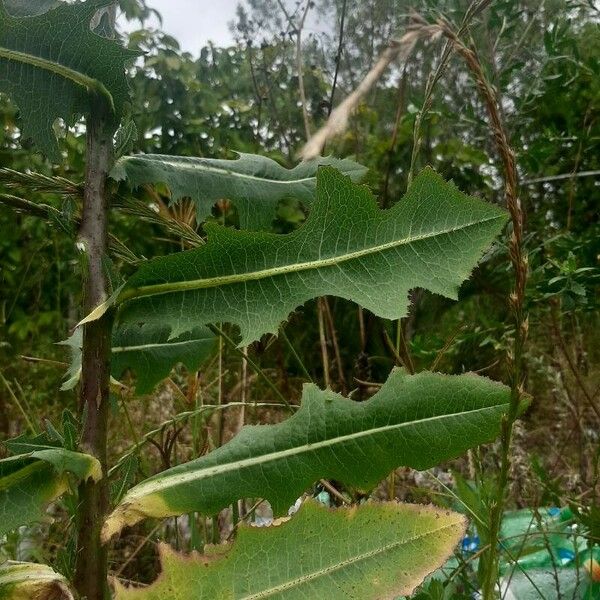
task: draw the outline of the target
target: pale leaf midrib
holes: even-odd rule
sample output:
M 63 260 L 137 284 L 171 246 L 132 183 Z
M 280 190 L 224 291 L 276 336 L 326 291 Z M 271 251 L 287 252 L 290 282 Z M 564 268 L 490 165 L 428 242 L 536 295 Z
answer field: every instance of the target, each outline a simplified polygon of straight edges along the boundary
M 29 568 L 13 569 L 13 572 L 2 573 L 0 570 L 0 587 L 4 585 L 24 583 L 33 583 L 47 581 L 53 581 L 62 582 L 65 580 L 60 575 L 48 568 L 36 568 L 35 567 Z
M 276 452 L 205 468 L 199 471 L 190 471 L 143 482 L 131 490 L 123 501 L 123 505 L 127 506 L 135 502 L 137 498 L 148 496 L 152 494 L 159 494 L 170 488 L 191 482 L 214 477 L 229 472 L 260 464 L 281 460 L 292 456 L 315 451 L 327 447 L 393 430 L 418 425 L 423 423 L 469 415 L 476 413 L 501 409 L 505 404 L 477 408 L 472 410 L 446 414 L 364 430 L 311 443 L 304 444 Z
M 0 46 L 0 59 L 18 62 L 51 72 L 80 86 L 85 88 L 88 92 L 97 92 L 104 96 L 110 108 L 114 111 L 114 102 L 112 96 L 106 87 L 99 81 L 67 66 L 50 60 L 27 53 L 10 49 Z
M 116 303 L 121 303 L 127 300 L 149 296 L 183 292 L 200 289 L 205 289 L 249 281 L 254 281 L 267 278 L 314 269 L 319 269 L 337 265 L 366 256 L 383 252 L 394 248 L 462 230 L 491 221 L 504 219 L 503 215 L 498 214 L 491 217 L 468 223 L 459 226 L 407 237 L 362 249 L 342 255 L 338 255 L 306 262 L 274 267 L 262 270 L 193 280 L 148 285 L 124 290 Z
M 151 164 L 156 162 L 168 164 L 176 168 L 205 171 L 219 174 L 224 176 L 255 181 L 261 184 L 281 184 L 287 186 L 306 183 L 307 182 L 316 181 L 316 174 L 308 177 L 293 179 L 274 179 L 270 177 L 261 177 L 254 175 L 243 173 L 230 169 L 202 164 L 195 164 L 191 161 L 180 161 L 168 160 L 173 157 L 166 155 L 161 155 L 148 160 L 144 158 L 133 157 L 131 162 L 135 162 L 136 158 L 140 162 L 147 162 Z M 161 160 L 161 156 L 167 157 Z
M 150 343 L 141 345 L 119 346 L 112 347 L 112 353 L 122 353 L 155 349 L 170 349 L 174 347 L 197 344 L 212 341 L 208 339 L 203 338 L 199 339 L 195 339 L 176 342 Z
M 428 537 L 457 526 L 461 523 L 457 521 L 413 536 L 409 538 L 398 540 L 358 555 L 352 556 L 335 564 L 312 572 L 283 583 L 271 588 L 239 598 L 239 600 L 258 600 L 289 589 L 300 586 L 308 582 L 338 570 L 349 565 L 368 559 L 396 548 Z

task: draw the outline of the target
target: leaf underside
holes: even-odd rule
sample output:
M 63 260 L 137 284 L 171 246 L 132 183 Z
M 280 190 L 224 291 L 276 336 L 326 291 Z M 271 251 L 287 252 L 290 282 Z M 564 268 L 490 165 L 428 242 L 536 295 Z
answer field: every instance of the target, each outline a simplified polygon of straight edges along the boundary
M 31 563 L 8 561 L 0 566 L 0 600 L 74 600 L 68 587 L 66 579 L 46 565 Z
M 269 333 L 274 333 L 291 312 L 308 300 L 325 294 L 353 300 L 381 318 L 396 319 L 406 316 L 409 290 L 418 286 L 450 298 L 456 298 L 459 286 L 469 275 L 484 251 L 500 231 L 507 218 L 504 210 L 463 194 L 428 168 L 419 175 L 404 198 L 388 211 L 379 209 L 371 193 L 331 168 L 322 166 L 318 171 L 316 199 L 306 222 L 296 231 L 288 235 L 233 230 L 214 224 L 207 225 L 208 239 L 206 244 L 196 249 L 148 261 L 130 279 L 120 295 L 119 326 L 170 326 L 172 338 L 203 324 L 229 322 L 240 327 L 242 347 Z
M 162 326 L 152 327 L 141 329 L 134 325 L 130 327 L 118 327 L 113 330 L 111 352 L 111 376 L 118 380 L 128 370 L 136 375 L 136 395 L 150 394 L 155 386 L 168 376 L 172 369 L 178 364 L 184 364 L 190 372 L 196 372 L 214 351 L 216 339 L 214 333 L 207 327 L 198 327 L 175 338 L 170 339 L 170 328 Z M 82 334 L 80 326 L 68 339 L 60 343 L 71 348 L 71 362 L 61 389 L 66 390 L 74 388 L 79 381 L 81 369 L 81 352 Z
M 196 511 L 210 516 L 241 498 L 264 498 L 270 502 L 276 514 L 282 515 L 310 485 L 321 478 L 329 478 L 359 489 L 368 491 L 395 468 L 402 465 L 422 470 L 464 453 L 467 449 L 496 438 L 509 402 L 509 388 L 485 378 L 470 374 L 458 376 L 426 373 L 410 376 L 396 369 L 377 394 L 364 403 L 353 402 L 329 390 L 324 392 L 313 385 L 305 385 L 300 410 L 281 424 L 244 427 L 233 440 L 203 457 L 157 474 L 131 489 L 104 524 L 104 540 L 146 517 L 166 517 Z
M 303 600 L 321 598 L 336 600 L 381 600 L 411 593 L 424 577 L 444 562 L 464 533 L 466 522 L 463 516 L 433 507 L 392 503 L 370 504 L 348 509 L 329 510 L 309 501 L 286 523 L 265 528 L 242 526 L 234 544 L 216 549 L 219 555 L 183 557 L 164 545 L 160 547 L 162 572 L 157 581 L 142 590 L 126 589 L 116 582 L 116 600 L 250 600 L 265 598 L 276 600 Z M 256 567 L 249 557 L 260 557 L 260 567 Z
M 133 188 L 145 184 L 165 183 L 170 190 L 172 203 L 189 196 L 195 203 L 197 221 L 202 222 L 209 215 L 214 204 L 219 200 L 225 198 L 233 202 L 237 208 L 241 229 L 268 229 L 276 216 L 276 210 L 280 201 L 287 198 L 297 199 L 307 207 L 311 206 L 315 197 L 316 175 L 319 166 L 330 165 L 358 182 L 365 174 L 367 169 L 352 160 L 324 157 L 300 163 L 292 169 L 286 169 L 270 158 L 255 154 L 238 153 L 238 160 L 231 160 L 161 155 L 137 155 L 120 158 L 112 172 L 113 179 L 122 180 L 126 179 Z
M 214 333 L 206 327 L 198 327 L 173 339 L 169 339 L 170 333 L 169 327 L 158 327 L 153 330 L 143 330 L 135 326 L 128 328 L 117 328 L 113 331 L 112 344 L 111 370 L 113 377 L 120 378 L 127 369 L 136 374 L 136 394 L 141 395 L 150 393 L 157 384 L 167 377 L 174 366 L 180 363 L 185 365 L 189 372 L 195 372 L 199 367 L 215 350 L 216 339 Z
M 138 54 L 90 31 L 90 24 L 94 15 L 98 10 L 111 4 L 113 0 L 91 0 L 71 4 L 63 2 L 45 12 L 31 16 L 17 16 L 32 13 L 30 3 L 12 1 L 6 5 L 0 2 L 0 49 L 21 53 L 34 59 L 41 59 L 54 66 L 53 70 L 17 60 L 0 57 L 0 90 L 12 98 L 20 110 L 23 138 L 31 138 L 50 159 L 59 160 L 60 155 L 52 124 L 59 118 L 71 126 L 79 116 L 87 114 L 89 105 L 89 90 L 60 73 L 62 66 L 103 85 L 113 99 L 114 111 L 111 117 L 116 127 L 120 119 L 129 96 L 124 64 Z M 40 10 L 47 10 L 49 3 L 44 2 Z
M 43 519 L 45 507 L 69 489 L 69 472 L 81 480 L 92 478 L 97 480 L 102 476 L 99 461 L 90 455 L 69 451 L 58 447 L 37 445 L 34 440 L 29 446 L 20 448 L 30 451 L 0 461 L 0 536 L 20 526 Z

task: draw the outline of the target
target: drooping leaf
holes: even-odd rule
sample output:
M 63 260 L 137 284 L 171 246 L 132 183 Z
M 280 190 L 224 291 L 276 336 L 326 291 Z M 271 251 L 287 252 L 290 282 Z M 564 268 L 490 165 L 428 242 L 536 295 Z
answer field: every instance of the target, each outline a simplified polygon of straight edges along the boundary
M 187 196 L 195 201 L 197 222 L 201 222 L 209 215 L 216 201 L 225 198 L 233 202 L 238 210 L 240 225 L 243 229 L 267 229 L 275 218 L 278 203 L 285 198 L 296 198 L 309 207 L 314 200 L 318 166 L 329 165 L 348 175 L 356 182 L 366 174 L 366 168 L 351 160 L 326 157 L 300 163 L 292 169 L 287 169 L 268 157 L 240 152 L 238 160 L 229 160 L 161 155 L 135 155 L 121 158 L 115 166 L 111 175 L 118 180 L 127 179 L 133 188 L 143 184 L 165 183 L 170 190 L 173 203 Z
M 332 295 L 355 301 L 380 317 L 397 319 L 406 315 L 409 289 L 421 287 L 450 298 L 456 298 L 459 285 L 464 281 L 506 221 L 506 211 L 463 194 L 428 168 L 416 178 L 404 199 L 388 210 L 380 210 L 370 192 L 331 168 L 321 167 L 317 177 L 317 197 L 306 223 L 292 234 L 282 235 L 260 232 L 237 231 L 216 225 L 207 226 L 208 242 L 199 248 L 148 261 L 125 285 L 118 300 L 122 305 L 118 319 L 121 327 L 136 323 L 142 327 L 170 326 L 172 338 L 201 325 L 223 321 L 239 325 L 241 332 L 241 345 L 247 345 L 268 333 L 275 333 L 280 325 L 296 307 L 317 296 Z
M 73 596 L 69 589 L 66 579 L 48 566 L 34 563 L 9 561 L 0 565 L 0 600 L 73 600 Z
M 82 327 L 77 327 L 70 336 L 66 339 L 57 343 L 56 345 L 67 346 L 70 356 L 69 365 L 64 377 L 60 390 L 63 391 L 74 389 L 80 379 L 82 366 L 82 354 L 83 332 Z
M 80 116 L 88 113 L 90 93 L 104 96 L 112 111 L 111 116 L 116 128 L 129 94 L 124 64 L 137 54 L 122 47 L 113 41 L 102 37 L 91 31 L 90 24 L 95 13 L 100 9 L 111 4 L 113 0 L 90 0 L 72 3 L 61 2 L 49 10 L 46 1 L 41 4 L 42 11 L 32 13 L 32 2 L 16 2 L 12 0 L 7 4 L 0 3 L 0 90 L 12 98 L 20 109 L 24 137 L 33 139 L 41 150 L 52 159 L 60 159 L 53 124 L 60 117 L 70 126 Z
M 29 444 L 31 451 L 0 460 L 0 536 L 19 526 L 42 519 L 45 507 L 69 489 L 69 472 L 81 480 L 92 478 L 97 481 L 102 476 L 100 464 L 97 459 L 87 454 L 75 452 L 52 446 L 36 445 L 34 438 Z
M 142 590 L 127 589 L 116 583 L 116 600 L 244 600 L 264 598 L 295 600 L 326 598 L 330 600 L 381 600 L 411 593 L 424 577 L 442 564 L 452 551 L 465 531 L 466 519 L 461 515 L 429 506 L 391 503 L 371 504 L 345 509 L 331 510 L 309 501 L 288 522 L 264 528 L 241 526 L 235 544 L 217 549 L 218 555 L 183 557 L 164 545 L 160 546 L 162 572 L 157 581 Z M 253 557 L 260 557 L 260 564 L 253 561 Z
M 135 122 L 129 117 L 124 120 L 124 121 L 116 133 L 115 138 L 115 156 L 120 157 L 131 152 L 139 135 Z
M 136 373 L 136 393 L 140 395 L 150 393 L 157 384 L 168 376 L 173 367 L 179 363 L 184 364 L 190 372 L 196 371 L 199 367 L 214 351 L 216 339 L 214 333 L 206 327 L 198 327 L 175 338 L 169 339 L 170 327 L 160 326 L 152 329 L 142 328 L 133 325 L 129 327 L 117 327 L 113 333 L 111 368 L 112 376 L 118 379 L 128 369 Z
M 395 370 L 377 394 L 364 403 L 353 402 L 331 391 L 322 391 L 313 385 L 305 385 L 300 410 L 286 421 L 276 425 L 244 427 L 231 442 L 198 459 L 167 470 L 144 481 L 130 490 L 105 523 L 103 533 L 105 539 L 146 517 L 164 517 L 196 511 L 210 515 L 241 498 L 262 497 L 270 502 L 276 514 L 284 514 L 303 491 L 320 478 L 330 478 L 367 491 L 399 465 L 425 469 L 461 454 L 470 448 L 495 438 L 509 402 L 509 388 L 485 378 L 472 375 L 451 376 L 424 372 L 410 377 L 400 370 Z
M 198 327 L 175 338 L 169 339 L 170 330 L 168 326 L 140 328 L 134 323 L 129 326 L 117 327 L 113 330 L 112 341 L 111 372 L 112 377 L 118 380 L 127 369 L 136 374 L 136 394 L 141 395 L 150 393 L 157 384 L 168 376 L 173 367 L 180 363 L 185 365 L 190 371 L 196 371 L 215 349 L 215 334 L 205 326 Z M 79 381 L 81 369 L 81 328 L 77 328 L 73 334 L 60 344 L 71 347 L 71 362 L 61 389 L 65 390 L 72 389 Z

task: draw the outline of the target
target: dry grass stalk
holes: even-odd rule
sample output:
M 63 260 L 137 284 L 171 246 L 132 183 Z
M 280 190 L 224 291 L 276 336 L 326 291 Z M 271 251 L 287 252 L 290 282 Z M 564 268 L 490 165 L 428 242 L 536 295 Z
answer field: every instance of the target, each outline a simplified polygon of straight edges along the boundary
M 509 299 L 515 325 L 515 334 L 512 347 L 507 356 L 508 369 L 511 387 L 511 400 L 508 413 L 502 424 L 501 435 L 501 464 L 494 498 L 490 505 L 490 545 L 486 561 L 487 566 L 484 570 L 482 591 L 484 600 L 491 600 L 496 597 L 496 590 L 498 575 L 498 542 L 511 464 L 511 448 L 515 423 L 518 417 L 520 403 L 524 393 L 524 374 L 523 363 L 524 349 L 528 333 L 528 319 L 525 309 L 525 292 L 528 275 L 528 259 L 523 247 L 523 226 L 524 216 L 518 193 L 518 175 L 515 157 L 500 111 L 500 102 L 496 92 L 485 76 L 481 61 L 474 47 L 469 47 L 462 42 L 450 24 L 442 18 L 438 23 L 439 31 L 453 44 L 455 49 L 464 60 L 476 84 L 489 116 L 490 125 L 503 166 L 505 197 L 512 224 L 512 231 L 509 242 L 510 259 L 514 272 L 514 289 L 510 292 Z

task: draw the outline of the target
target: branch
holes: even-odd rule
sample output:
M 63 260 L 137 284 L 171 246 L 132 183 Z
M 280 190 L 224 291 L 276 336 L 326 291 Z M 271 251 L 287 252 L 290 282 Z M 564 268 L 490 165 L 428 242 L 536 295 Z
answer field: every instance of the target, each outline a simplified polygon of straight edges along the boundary
M 521 185 L 530 185 L 547 182 L 567 180 L 574 178 L 596 177 L 600 177 L 600 170 L 593 170 L 591 171 L 581 171 L 573 173 L 567 173 L 556 175 L 529 179 L 521 181 Z
M 350 116 L 354 113 L 361 100 L 379 80 L 389 65 L 396 59 L 403 63 L 408 59 L 419 39 L 431 37 L 440 32 L 437 27 L 428 25 L 421 17 L 415 16 L 416 23 L 410 26 L 405 34 L 398 40 L 392 40 L 380 56 L 377 62 L 357 87 L 339 106 L 334 109 L 325 125 L 309 140 L 300 153 L 303 160 L 309 160 L 319 156 L 328 140 L 342 133 L 347 127 Z

